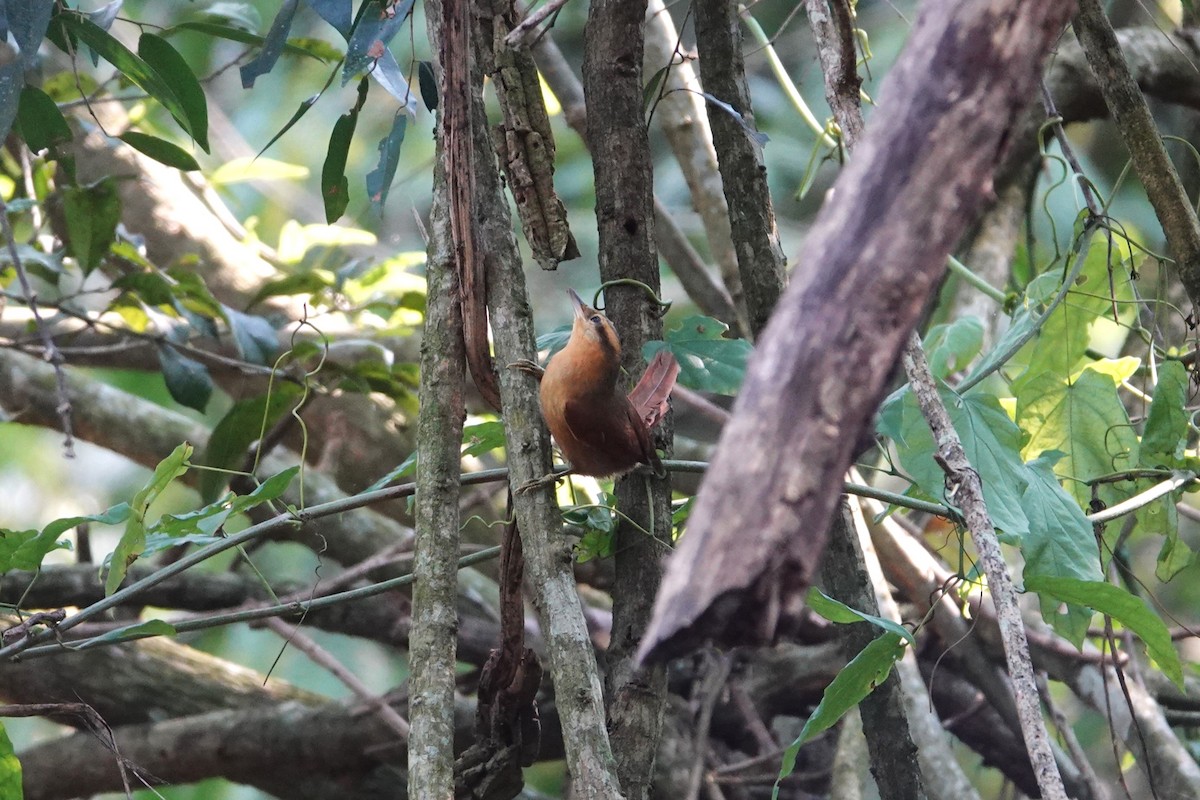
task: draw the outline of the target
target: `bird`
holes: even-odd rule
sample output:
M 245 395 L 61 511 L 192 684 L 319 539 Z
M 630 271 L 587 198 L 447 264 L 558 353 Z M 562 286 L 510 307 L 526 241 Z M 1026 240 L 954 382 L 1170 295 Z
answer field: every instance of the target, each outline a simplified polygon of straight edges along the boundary
M 541 376 L 539 396 L 542 412 L 550 431 L 574 473 L 593 477 L 614 477 L 628 473 L 640 464 L 649 465 L 660 478 L 666 474 L 653 444 L 650 431 L 665 415 L 681 366 L 666 348 L 657 353 L 632 391 L 626 394 L 620 388 L 621 342 L 613 324 L 605 315 L 585 304 L 575 290 L 568 290 L 574 312 L 571 335 L 566 346 L 552 357 Z M 513 365 L 530 373 L 538 368 L 530 362 Z

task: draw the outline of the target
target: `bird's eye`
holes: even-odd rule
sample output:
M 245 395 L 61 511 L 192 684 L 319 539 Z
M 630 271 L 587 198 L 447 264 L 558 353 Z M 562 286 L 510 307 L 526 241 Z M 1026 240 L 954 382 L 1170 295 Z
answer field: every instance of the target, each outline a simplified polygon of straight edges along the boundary
M 598 314 L 595 314 L 590 317 L 590 321 L 594 324 L 598 326 L 602 324 L 602 316 Z

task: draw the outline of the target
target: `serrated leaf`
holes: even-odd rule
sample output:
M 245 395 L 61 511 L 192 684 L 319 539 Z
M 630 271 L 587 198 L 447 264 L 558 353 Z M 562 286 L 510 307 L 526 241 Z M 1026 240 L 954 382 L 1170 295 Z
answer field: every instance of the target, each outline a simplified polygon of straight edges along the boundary
M 203 412 L 212 394 L 214 383 L 206 366 L 200 362 L 184 355 L 171 345 L 163 343 L 157 348 L 161 367 L 167 389 L 174 400 L 184 406 L 198 411 Z
M 1133 466 L 1137 441 L 1117 392 L 1114 378 L 1088 367 L 1068 382 L 1053 374 L 1047 374 L 1026 383 L 1017 397 L 1017 423 L 1029 436 L 1023 451 L 1024 458 L 1032 459 L 1050 450 L 1067 454 L 1054 465 L 1056 474 L 1065 479 L 1067 489 L 1083 508 L 1091 501 L 1091 489 L 1081 482 Z M 1112 485 L 1100 486 L 1099 496 L 1108 505 L 1122 499 Z
M 23 781 L 21 764 L 14 750 L 13 745 L 3 725 L 0 725 L 0 800 L 23 800 Z
M 1086 581 L 1063 577 L 1037 576 L 1026 580 L 1026 590 L 1050 595 L 1062 601 L 1088 607 L 1099 613 L 1110 616 L 1135 633 L 1145 643 L 1148 653 L 1162 671 L 1182 690 L 1183 686 L 1182 666 L 1173 644 L 1169 630 L 1160 617 L 1141 600 L 1122 588 L 1103 581 Z
M 187 471 L 187 462 L 193 451 L 191 445 L 185 442 L 177 447 L 170 455 L 158 464 L 149 482 L 137 492 L 129 505 L 129 514 L 124 532 L 110 558 L 108 574 L 105 583 L 105 595 L 111 595 L 122 583 L 129 567 L 143 551 L 146 537 L 146 514 L 150 506 L 172 482 Z
M 65 29 L 85 43 L 116 68 L 129 80 L 161 104 L 172 116 L 182 128 L 195 138 L 197 134 L 192 130 L 187 111 L 174 91 L 159 73 L 144 60 L 127 48 L 107 32 L 84 17 L 71 13 L 58 15 Z
M 964 369 L 968 363 L 980 353 L 983 341 L 983 324 L 977 317 L 969 316 L 958 319 L 951 323 L 936 325 L 926 335 L 923 344 L 928 356 L 930 368 L 935 378 L 943 379 Z
M 270 365 L 278 352 L 279 346 L 276 331 L 266 319 L 256 315 L 246 314 L 226 306 L 223 310 L 239 354 L 244 360 L 261 365 Z
M 382 207 L 385 203 L 398 166 L 400 149 L 404 139 L 408 119 L 404 113 L 399 113 L 394 116 L 392 126 L 388 134 L 378 143 L 379 160 L 375 169 L 366 175 L 366 186 L 368 197 L 373 205 L 382 213 Z
M 68 236 L 67 249 L 77 260 L 84 273 L 88 274 L 97 267 L 112 245 L 121 213 L 121 201 L 113 178 L 107 177 L 92 184 L 80 187 L 74 186 L 65 187 L 63 191 Z
M 107 632 L 91 640 L 95 643 L 113 643 L 156 636 L 174 636 L 177 632 L 174 626 L 165 621 L 155 619 L 118 628 Z
M 773 797 L 778 797 L 779 783 L 794 772 L 796 757 L 801 746 L 836 723 L 849 709 L 855 706 L 888 677 L 895 662 L 903 656 L 904 648 L 903 639 L 895 633 L 884 633 L 870 643 L 842 669 L 825 690 L 823 697 L 806 722 L 799 736 L 785 751 L 781 768 L 776 782 Z
M 136 131 L 127 131 L 117 137 L 148 157 L 165 165 L 184 171 L 196 171 L 201 168 L 193 156 L 185 150 L 173 143 L 160 138 Z
M 213 502 L 224 488 L 230 476 L 216 470 L 240 470 L 251 446 L 285 414 L 295 406 L 303 392 L 301 388 L 289 382 L 276 382 L 270 393 L 240 400 L 234 404 L 214 427 L 201 461 L 206 466 L 218 469 L 202 471 L 200 478 L 200 495 L 205 502 Z
M 904 639 L 915 647 L 916 641 L 911 631 L 894 621 L 859 611 L 825 594 L 815 587 L 810 587 L 806 599 L 806 605 L 813 611 L 831 622 L 846 624 L 867 622 Z
M 1027 487 L 1028 475 L 1020 454 L 1022 435 L 993 395 L 973 391 L 962 397 L 943 387 L 939 392 L 960 437 L 968 459 L 982 479 L 985 503 L 995 525 L 1010 535 L 1022 537 L 1028 534 L 1029 524 L 1020 501 Z M 879 416 L 878 426 L 881 433 L 894 440 L 901 465 L 927 495 L 941 502 L 945 494 L 945 474 L 934 459 L 935 443 L 912 390 L 905 389 L 888 399 Z
M 165 39 L 150 33 L 143 33 L 139 39 L 138 55 L 160 75 L 178 99 L 187 120 L 187 127 L 197 145 L 206 153 L 210 152 L 208 140 L 208 116 L 206 96 L 195 74 L 182 56 Z
M 32 86 L 26 86 L 21 90 L 17 116 L 18 131 L 31 151 L 38 153 L 44 150 L 53 151 L 58 145 L 70 142 L 72 138 L 72 132 L 61 111 L 51 97 L 40 89 Z
M 667 332 L 665 342 L 648 341 L 643 349 L 643 355 L 648 361 L 664 347 L 672 352 L 680 366 L 679 383 L 694 390 L 727 395 L 736 394 L 744 377 L 747 361 L 752 350 L 750 343 L 743 339 L 728 339 L 723 336 L 729 327 L 715 318 L 703 316 L 692 316 L 684 319 L 681 325 Z
M 240 77 L 244 89 L 252 88 L 258 77 L 271 71 L 283 51 L 298 5 L 298 0 L 283 0 L 266 37 L 261 41 L 261 52 L 250 61 L 240 67 Z

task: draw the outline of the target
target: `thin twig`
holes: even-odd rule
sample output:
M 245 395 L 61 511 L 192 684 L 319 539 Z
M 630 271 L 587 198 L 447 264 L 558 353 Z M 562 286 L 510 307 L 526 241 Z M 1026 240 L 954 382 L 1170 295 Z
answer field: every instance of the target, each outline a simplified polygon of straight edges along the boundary
M 330 653 L 297 627 L 289 624 L 278 618 L 271 618 L 266 621 L 266 626 L 304 654 L 314 663 L 326 670 L 377 712 L 384 723 L 397 733 L 401 740 L 407 742 L 410 730 L 408 722 L 387 702 L 386 698 L 373 693 L 356 675 L 342 664 Z
M 64 455 L 68 458 L 74 458 L 74 445 L 72 423 L 72 408 L 67 389 L 66 377 L 63 367 L 64 359 L 48 330 L 37 307 L 37 297 L 30 283 L 19 254 L 13 230 L 9 221 L 7 205 L 0 196 L 0 229 L 8 245 L 9 255 L 23 292 L 23 299 L 33 315 L 36 329 L 42 342 L 44 359 L 53 366 L 56 379 L 56 389 L 58 400 L 57 410 L 64 436 Z
M 514 49 L 519 49 L 528 45 L 528 39 L 532 29 L 557 12 L 566 4 L 567 0 L 550 0 L 546 4 L 526 17 L 509 32 L 505 39 L 505 45 Z

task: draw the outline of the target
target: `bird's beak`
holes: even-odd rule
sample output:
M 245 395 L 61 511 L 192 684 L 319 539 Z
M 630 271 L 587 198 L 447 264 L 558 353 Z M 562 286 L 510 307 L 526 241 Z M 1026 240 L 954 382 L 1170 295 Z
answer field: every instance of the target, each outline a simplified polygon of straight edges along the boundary
M 581 320 L 586 320 L 588 313 L 587 307 L 583 302 L 581 298 L 575 290 L 568 288 L 568 292 L 571 300 L 575 317 Z

